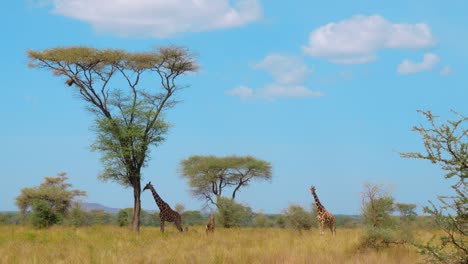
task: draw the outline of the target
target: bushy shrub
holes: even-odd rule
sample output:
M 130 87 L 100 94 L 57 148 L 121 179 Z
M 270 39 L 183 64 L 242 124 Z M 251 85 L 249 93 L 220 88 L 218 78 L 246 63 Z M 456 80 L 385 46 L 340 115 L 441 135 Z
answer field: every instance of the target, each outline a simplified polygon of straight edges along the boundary
M 305 209 L 298 205 L 290 205 L 285 211 L 285 216 L 286 224 L 289 228 L 290 227 L 299 231 L 306 230 L 310 230 L 313 225 L 313 223 L 312 214 L 306 211 Z
M 262 212 L 258 213 L 257 213 L 253 219 L 253 223 L 255 227 L 259 227 L 262 228 L 267 227 L 271 227 L 275 224 Z
M 53 211 L 49 204 L 46 202 L 42 200 L 35 200 L 32 204 L 32 211 L 30 217 L 31 224 L 36 228 L 46 228 L 58 223 L 61 221 L 61 216 Z
M 208 216 L 206 216 L 202 215 L 200 211 L 193 210 L 189 210 L 184 212 L 183 212 L 181 216 L 182 218 L 182 222 L 184 226 L 203 225 L 208 221 Z
M 88 212 L 87 212 L 80 207 L 79 204 L 74 204 L 71 208 L 66 217 L 65 222 L 67 225 L 71 225 L 76 227 L 89 225 L 89 217 Z
M 129 215 L 126 210 L 120 210 L 117 215 L 117 222 L 120 227 L 127 226 L 129 223 Z
M 360 245 L 361 248 L 366 248 L 379 249 L 387 247 L 391 245 L 407 243 L 412 236 L 411 229 L 405 228 L 406 226 L 400 223 L 401 220 L 391 215 L 395 209 L 393 197 L 380 185 L 369 183 L 364 183 L 364 190 L 362 193 L 362 215 L 365 226 L 365 233 L 361 240 Z
M 219 197 L 217 201 L 218 211 L 218 217 L 217 222 L 221 224 L 222 226 L 226 228 L 244 226 L 251 226 L 252 224 L 253 213 L 250 207 L 242 205 L 237 203 L 232 199 L 221 197 Z

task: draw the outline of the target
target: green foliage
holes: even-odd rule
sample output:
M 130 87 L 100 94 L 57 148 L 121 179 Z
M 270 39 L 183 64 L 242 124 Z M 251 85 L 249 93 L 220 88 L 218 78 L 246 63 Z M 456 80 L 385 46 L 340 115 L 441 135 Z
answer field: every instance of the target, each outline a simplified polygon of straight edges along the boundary
M 71 208 L 65 220 L 65 223 L 76 227 L 89 225 L 89 217 L 88 212 L 84 211 L 77 202 L 76 204 L 75 202 Z
M 393 205 L 394 201 L 393 197 L 391 197 L 389 193 L 385 191 L 383 186 L 375 184 L 369 183 L 364 183 L 364 190 L 361 194 L 362 198 L 362 215 L 364 223 L 368 226 L 376 228 L 385 228 L 389 227 L 394 224 L 391 215 L 394 209 Z
M 317 217 L 318 217 L 317 208 L 315 202 L 311 204 L 311 210 L 310 214 L 311 218 L 312 226 L 319 226 L 319 223 Z M 335 220 L 338 221 L 337 215 L 336 217 L 335 215 Z
M 251 156 L 245 156 L 241 157 L 237 156 L 218 157 L 214 156 L 197 156 L 197 155 L 181 161 L 181 175 L 187 179 L 193 195 L 201 199 L 211 203 L 219 207 L 216 203 L 217 199 L 223 195 L 223 191 L 230 188 L 231 192 L 230 197 L 234 200 L 239 189 L 249 185 L 251 181 L 256 179 L 261 180 L 271 180 L 271 165 L 269 162 L 257 159 Z
M 92 211 L 88 212 L 89 223 L 92 225 L 101 225 L 112 224 L 113 222 L 113 215 L 102 210 L 90 210 Z
M 365 234 L 362 239 L 360 245 L 363 248 L 368 248 L 379 249 L 387 247 L 394 244 L 402 244 L 408 242 L 407 239 L 411 237 L 411 229 L 403 229 L 409 234 L 401 232 L 403 230 L 396 220 L 391 214 L 394 210 L 394 199 L 389 193 L 385 191 L 382 185 L 368 183 L 364 183 L 364 190 L 362 193 L 362 215 L 365 226 Z
M 41 210 L 40 212 L 36 212 L 35 216 L 36 218 L 42 216 L 46 217 L 49 212 L 46 210 L 50 210 L 50 214 L 55 216 L 58 218 L 63 218 L 68 212 L 75 197 L 85 195 L 85 192 L 78 190 L 70 190 L 71 185 L 65 182 L 69 179 L 68 178 L 65 173 L 59 173 L 57 177 L 45 177 L 44 182 L 37 187 L 22 189 L 20 194 L 16 199 L 16 204 L 19 208 L 22 215 L 25 216 L 27 211 L 32 208 L 34 212 L 33 204 L 36 203 L 36 210 Z M 54 219 L 45 219 L 46 223 L 56 223 L 56 221 L 48 221 Z M 48 205 L 46 207 L 42 204 L 44 203 Z M 40 200 L 42 203 L 38 203 Z M 38 221 L 37 219 L 33 221 Z
M 395 203 L 395 208 L 400 214 L 401 221 L 405 222 L 406 223 L 416 220 L 417 215 L 415 211 L 417 205 L 413 204 L 399 203 Z
M 108 105 L 115 104 L 119 104 L 122 112 L 122 116 L 115 116 L 111 119 L 105 117 L 97 118 L 94 129 L 96 133 L 96 138 L 91 150 L 103 152 L 101 160 L 104 165 L 104 171 L 99 174 L 99 178 L 103 180 L 112 180 L 117 182 L 124 186 L 132 186 L 131 179 L 129 172 L 131 171 L 135 173 L 137 169 L 143 167 L 147 162 L 149 151 L 149 146 L 156 146 L 165 140 L 164 136 L 168 131 L 169 125 L 160 119 L 152 122 L 148 119 L 155 114 L 155 109 L 148 106 L 145 107 L 137 105 L 133 107 L 130 102 L 132 98 L 124 98 L 120 95 L 116 98 L 111 97 Z M 132 160 L 136 161 L 137 168 L 128 168 L 127 163 Z M 133 119 L 131 123 L 126 119 Z M 135 107 L 135 109 L 130 108 Z
M 357 216 L 339 215 L 335 215 L 336 223 L 337 228 L 354 228 L 362 226 L 363 224 L 362 218 Z
M 120 210 L 117 215 L 117 222 L 120 227 L 127 226 L 129 222 L 129 215 L 127 211 L 125 210 Z
M 141 213 L 141 224 L 144 226 L 160 226 L 160 218 L 158 213 L 150 213 L 144 210 L 142 210 Z M 133 214 L 134 213 L 130 214 L 133 215 Z
M 465 128 L 468 118 L 460 114 L 453 112 L 458 116 L 457 120 L 449 120 L 441 124 L 437 123 L 437 116 L 435 116 L 429 111 L 418 111 L 423 114 L 429 124 L 428 128 L 422 126 L 414 127 L 413 130 L 419 133 L 422 138 L 426 153 L 402 153 L 401 157 L 428 160 L 442 169 L 446 171 L 445 178 L 450 179 L 455 179 L 456 183 L 451 187 L 455 193 L 450 196 L 438 197 L 440 204 L 437 205 L 431 202 L 431 206 L 424 207 L 424 211 L 432 216 L 435 220 L 436 226 L 442 230 L 444 234 L 439 237 L 438 242 L 434 242 L 435 238 L 422 245 L 416 245 L 420 248 L 420 252 L 427 257 L 426 261 L 433 263 L 468 263 L 468 242 L 466 238 L 468 234 L 468 186 L 466 182 L 468 175 L 468 129 Z
M 185 226 L 204 225 L 208 221 L 208 217 L 201 214 L 200 211 L 184 211 L 181 215 L 182 221 L 182 225 Z
M 363 209 L 363 219 L 366 224 L 370 226 L 378 228 L 381 227 L 388 227 L 394 225 L 394 219 L 390 216 L 393 211 L 393 205 L 394 199 L 391 197 L 380 197 L 369 201 L 366 203 Z
M 294 229 L 299 231 L 312 229 L 313 222 L 311 213 L 307 212 L 304 208 L 298 205 L 291 205 L 285 210 L 286 222 L 287 226 Z
M 9 225 L 14 224 L 20 224 L 21 222 L 21 218 L 19 214 L 15 212 L 3 212 L 5 213 L 0 213 L 0 224 L 5 224 Z
M 286 228 L 287 224 L 287 221 L 286 216 L 285 216 L 281 214 L 277 216 L 274 222 L 274 226 L 277 227 L 282 228 Z
M 232 199 L 221 197 L 219 197 L 217 202 L 218 206 L 218 213 L 216 222 L 226 228 L 245 226 L 251 226 L 252 219 L 253 217 L 253 213 L 250 207 L 242 205 L 237 203 Z
M 32 212 L 30 216 L 30 221 L 32 225 L 36 228 L 46 228 L 58 223 L 62 220 L 62 216 L 56 212 L 52 209 L 50 204 L 43 200 L 36 200 L 32 202 Z
M 253 219 L 254 228 L 255 227 L 262 227 L 260 228 L 268 227 L 272 227 L 274 226 L 274 222 L 269 219 L 270 218 L 263 213 L 261 212 L 259 213 L 257 213 Z
M 133 214 L 133 209 L 131 208 L 126 208 L 121 210 L 114 216 L 115 220 L 114 222 L 115 222 L 120 226 L 125 226 L 132 222 Z M 143 226 L 160 226 L 160 222 L 159 215 L 158 213 L 150 213 L 144 210 L 141 211 L 141 215 L 140 224 Z
M 364 228 L 365 234 L 361 241 L 360 247 L 365 248 L 369 248 L 378 250 L 384 248 L 388 247 L 393 244 L 396 244 L 397 238 L 394 228 L 388 227 L 379 227 L 367 226 Z

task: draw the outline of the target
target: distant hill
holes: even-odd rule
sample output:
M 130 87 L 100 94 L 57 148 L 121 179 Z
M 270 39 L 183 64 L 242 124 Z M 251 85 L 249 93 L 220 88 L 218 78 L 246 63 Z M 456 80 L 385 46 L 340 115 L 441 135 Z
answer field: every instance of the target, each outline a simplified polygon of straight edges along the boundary
M 83 210 L 88 211 L 97 210 L 101 210 L 107 213 L 113 214 L 117 214 L 121 209 L 122 208 L 114 208 L 108 207 L 98 203 L 89 203 L 83 202 L 85 203 L 80 203 L 80 206 Z M 153 213 L 158 212 L 160 211 L 152 210 L 145 210 L 148 213 Z M 144 210 L 143 208 L 141 209 Z
M 86 211 L 99 210 L 101 210 L 107 213 L 116 214 L 120 211 L 120 209 L 107 207 L 103 205 L 96 203 L 80 203 L 81 208 Z

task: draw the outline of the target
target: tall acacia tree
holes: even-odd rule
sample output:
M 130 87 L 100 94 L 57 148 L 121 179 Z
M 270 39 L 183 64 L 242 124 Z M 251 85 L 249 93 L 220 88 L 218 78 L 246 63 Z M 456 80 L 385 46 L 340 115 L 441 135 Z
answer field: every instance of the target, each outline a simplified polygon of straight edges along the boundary
M 133 231 L 139 232 L 141 205 L 140 199 L 141 191 L 141 170 L 147 163 L 151 146 L 156 146 L 163 141 L 169 126 L 161 118 L 165 110 L 174 106 L 177 101 L 173 99 L 175 93 L 182 87 L 175 83 L 178 77 L 187 73 L 196 71 L 198 67 L 193 55 L 185 48 L 179 47 L 162 47 L 150 52 L 127 52 L 122 50 L 108 49 L 97 49 L 89 47 L 60 47 L 39 51 L 27 51 L 31 67 L 50 69 L 54 75 L 66 78 L 65 84 L 75 89 L 80 98 L 87 103 L 87 109 L 95 116 L 95 123 L 94 127 L 97 133 L 97 138 L 92 148 L 103 153 L 102 160 L 104 169 L 99 178 L 106 180 L 113 180 L 127 187 L 133 188 L 134 203 L 132 225 Z M 143 77 L 157 80 L 156 85 L 149 82 L 142 82 Z
M 230 191 L 230 197 L 233 201 L 240 188 L 248 186 L 254 180 L 271 180 L 271 165 L 269 162 L 257 159 L 251 156 L 245 156 L 241 157 L 237 156 L 218 157 L 214 156 L 202 156 L 196 155 L 182 161 L 180 170 L 183 177 L 187 178 L 193 195 L 199 198 L 219 207 L 218 198 L 223 196 L 223 191 Z

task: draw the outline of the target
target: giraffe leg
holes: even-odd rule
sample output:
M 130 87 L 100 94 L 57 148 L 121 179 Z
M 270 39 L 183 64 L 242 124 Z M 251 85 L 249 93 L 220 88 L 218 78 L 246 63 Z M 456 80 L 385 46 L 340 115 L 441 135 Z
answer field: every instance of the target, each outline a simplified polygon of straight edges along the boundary
M 334 237 L 335 234 L 335 225 L 332 223 L 330 223 L 329 226 L 331 232 Z
M 183 232 L 183 229 L 181 223 L 181 219 L 179 218 L 174 221 L 174 222 L 177 228 L 180 232 Z
M 322 221 L 320 221 L 320 235 L 323 236 L 324 234 L 324 222 Z
M 160 229 L 163 234 L 164 232 L 164 224 L 165 224 L 163 219 L 162 221 L 161 219 Z

